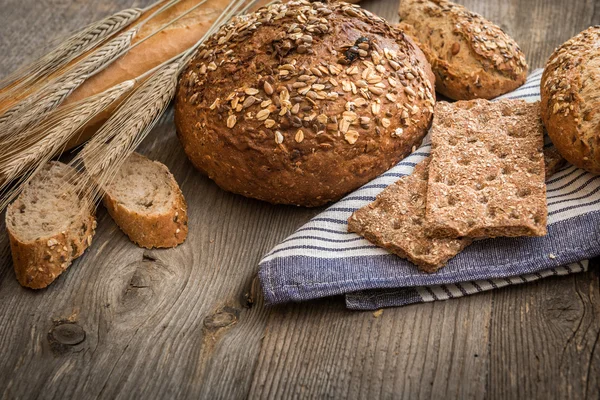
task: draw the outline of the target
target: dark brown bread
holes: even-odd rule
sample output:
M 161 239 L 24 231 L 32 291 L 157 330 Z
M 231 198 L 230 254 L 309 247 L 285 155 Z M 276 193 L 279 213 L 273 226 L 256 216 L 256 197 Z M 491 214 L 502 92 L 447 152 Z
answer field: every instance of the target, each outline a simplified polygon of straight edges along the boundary
M 469 11 L 463 6 L 444 0 L 401 0 L 399 12 L 402 22 L 400 27 L 416 39 L 431 64 L 436 80 L 436 91 L 454 100 L 465 100 L 477 98 L 490 99 L 513 90 L 525 83 L 527 72 L 527 66 L 525 58 L 517 43 L 497 26 L 480 15 Z
M 563 157 L 576 166 L 595 174 L 600 174 L 600 30 L 600 26 L 594 26 L 580 33 L 556 49 L 548 61 L 541 80 L 541 111 L 544 124 L 553 143 Z
M 556 173 L 566 164 L 566 160 L 563 158 L 555 147 L 544 149 L 545 176 L 546 180 L 548 179 Z
M 89 204 L 80 198 L 75 190 L 75 186 L 68 180 L 74 171 L 66 165 L 59 162 L 51 162 L 44 167 L 29 183 L 18 197 L 8 208 L 6 214 L 6 224 L 9 235 L 16 277 L 21 285 L 35 289 L 45 288 L 67 269 L 73 260 L 81 255 L 91 243 L 96 227 L 96 222 Z
M 182 74 L 176 99 L 175 118 L 179 137 L 188 156 L 195 165 L 226 190 L 275 203 L 316 206 L 335 200 L 377 176 L 394 165 L 420 143 L 431 121 L 434 102 L 433 75 L 424 56 L 415 44 L 380 18 L 358 7 L 344 3 L 295 1 L 285 4 L 276 3 L 244 18 L 235 20 L 210 39 Z
M 428 237 L 424 226 L 425 216 L 429 157 L 417 165 L 412 175 L 402 178 L 379 194 L 374 202 L 354 212 L 348 221 L 348 231 L 357 233 L 373 243 L 390 251 L 395 254 L 412 262 L 425 272 L 434 273 L 473 241 L 467 238 L 459 239 L 438 239 Z
M 529 103 L 519 100 L 502 100 L 494 103 L 483 99 L 451 103 L 441 102 L 436 105 L 435 116 L 431 131 L 432 145 L 432 159 L 429 172 L 426 219 L 430 234 L 442 237 L 542 236 L 546 234 L 547 209 L 543 149 L 543 129 L 539 115 L 539 103 Z
M 123 231 L 134 243 L 146 248 L 168 248 L 177 246 L 185 241 L 188 231 L 187 205 L 180 189 L 173 176 L 165 165 L 159 162 L 151 160 L 137 153 L 133 153 L 118 171 L 116 176 L 106 188 L 103 201 L 111 216 Z

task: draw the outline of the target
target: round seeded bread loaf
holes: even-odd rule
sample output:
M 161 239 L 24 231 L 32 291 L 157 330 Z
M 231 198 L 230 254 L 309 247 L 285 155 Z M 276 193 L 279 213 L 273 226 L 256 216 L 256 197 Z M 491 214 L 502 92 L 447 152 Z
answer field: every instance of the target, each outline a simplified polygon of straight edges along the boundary
M 555 50 L 548 61 L 541 80 L 541 105 L 542 119 L 550 137 L 555 146 L 564 158 L 573 164 L 595 174 L 600 174 L 600 136 L 599 132 L 600 116 L 600 25 L 587 29 L 574 37 Z
M 286 4 L 275 3 L 252 14 L 233 20 L 208 40 L 181 76 L 175 105 L 175 120 L 180 140 L 193 164 L 226 190 L 274 203 L 316 206 L 335 200 L 372 179 L 394 165 L 420 143 L 431 121 L 435 101 L 433 88 L 434 76 L 423 54 L 411 40 L 377 16 L 351 4 L 293 1 Z
M 416 40 L 427 57 L 436 76 L 436 90 L 446 97 L 457 100 L 468 100 L 478 98 L 490 99 L 513 90 L 525 83 L 527 72 L 527 66 L 525 58 L 517 43 L 497 26 L 480 15 L 472 12 L 462 6 L 446 0 L 402 0 L 399 11 L 402 22 L 399 27 Z

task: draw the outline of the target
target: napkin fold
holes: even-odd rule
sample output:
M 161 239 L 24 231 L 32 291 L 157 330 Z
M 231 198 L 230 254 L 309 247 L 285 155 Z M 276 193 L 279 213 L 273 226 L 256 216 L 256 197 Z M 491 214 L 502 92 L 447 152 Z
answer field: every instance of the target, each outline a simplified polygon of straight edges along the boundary
M 347 220 L 354 211 L 372 202 L 377 194 L 403 176 L 411 174 L 415 165 L 429 155 L 431 146 L 426 139 L 420 148 L 391 169 L 331 206 L 308 222 L 265 255 L 259 265 L 259 274 L 266 303 L 270 304 L 306 300 L 335 295 L 346 295 L 346 306 L 351 309 L 372 309 L 455 298 L 511 285 L 534 281 L 550 276 L 570 274 L 585 271 L 588 266 L 587 259 L 600 255 L 600 178 L 570 165 L 566 166 L 547 181 L 548 220 L 548 235 L 541 237 L 498 238 L 475 241 L 437 273 L 429 274 L 419 271 L 415 265 L 372 244 L 356 234 L 347 232 Z M 523 99 L 530 102 L 540 100 L 539 89 L 542 70 L 535 70 L 523 86 L 502 98 Z

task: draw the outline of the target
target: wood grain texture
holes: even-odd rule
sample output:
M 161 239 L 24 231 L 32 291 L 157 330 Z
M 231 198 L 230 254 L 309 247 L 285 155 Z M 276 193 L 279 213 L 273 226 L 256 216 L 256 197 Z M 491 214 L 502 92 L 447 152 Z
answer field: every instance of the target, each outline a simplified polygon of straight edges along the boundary
M 14 278 L 6 235 L 0 234 L 0 395 L 4 398 L 327 398 L 600 398 L 600 289 L 597 265 L 591 272 L 572 277 L 556 278 L 452 301 L 385 310 L 379 318 L 370 312 L 347 312 L 341 298 L 264 308 L 256 275 L 259 257 L 319 211 L 270 205 L 223 192 L 192 168 L 176 139 L 170 110 L 139 151 L 166 164 L 177 178 L 189 204 L 190 230 L 186 243 L 176 249 L 145 251 L 130 243 L 102 208 L 99 212 L 99 228 L 92 247 L 46 291 L 32 291 L 21 288 Z M 56 0 L 1 0 L 0 27 L 0 77 L 41 51 L 45 44 L 101 17 L 132 5 L 128 0 L 78 1 Z M 541 67 L 553 48 L 589 25 L 600 22 L 600 1 L 526 0 L 463 0 L 463 4 L 499 23 L 522 45 L 532 68 Z M 395 23 L 398 1 L 372 0 L 362 5 Z M 151 1 L 139 1 L 133 5 L 146 5 Z

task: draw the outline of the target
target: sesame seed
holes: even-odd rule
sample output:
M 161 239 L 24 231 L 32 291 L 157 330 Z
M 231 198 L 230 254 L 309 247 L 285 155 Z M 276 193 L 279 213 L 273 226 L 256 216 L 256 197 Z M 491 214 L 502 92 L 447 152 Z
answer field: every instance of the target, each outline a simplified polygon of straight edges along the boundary
M 213 102 L 209 108 L 211 109 L 209 110 L 213 110 L 217 107 L 218 107 L 220 100 L 219 98 L 216 98 L 214 102 Z
M 372 114 L 375 115 L 379 114 L 380 110 L 380 105 L 377 103 L 372 103 L 371 108 Z
M 277 131 L 275 133 L 275 141 L 277 144 L 281 144 L 283 142 L 284 138 L 281 132 Z
M 227 120 L 227 127 L 231 129 L 232 128 L 234 127 L 237 121 L 237 119 L 235 115 L 230 115 Z
M 259 90 L 255 88 L 248 88 L 243 91 L 248 95 L 255 95 L 259 93 Z
M 275 120 L 271 119 L 266 119 L 264 123 L 265 127 L 267 128 L 271 128 L 276 124 Z
M 296 133 L 295 137 L 295 141 L 299 143 L 301 143 L 304 139 L 304 134 L 302 130 L 298 130 Z
M 416 96 L 416 94 L 413 89 L 409 87 L 405 87 L 404 90 L 407 95 L 412 96 Z
M 275 92 L 274 91 L 271 85 L 266 81 L 265 80 L 263 87 L 264 90 L 267 95 L 271 95 Z

